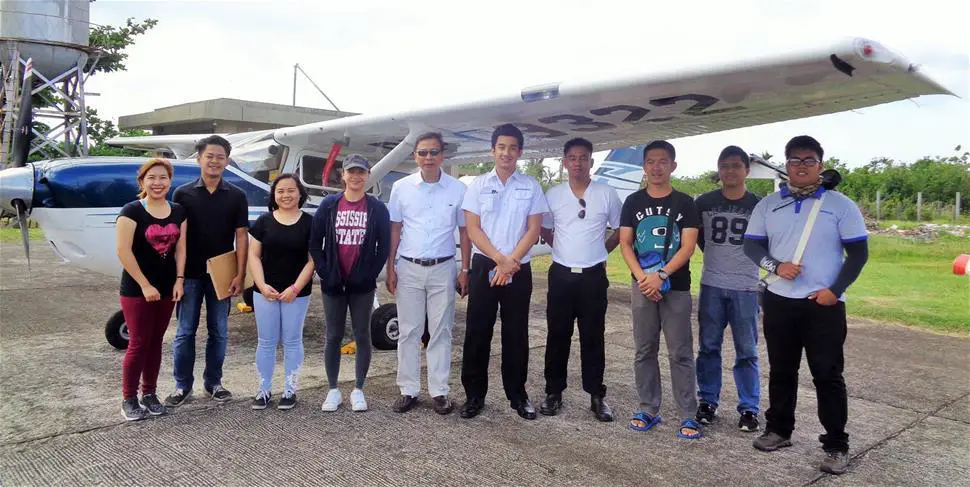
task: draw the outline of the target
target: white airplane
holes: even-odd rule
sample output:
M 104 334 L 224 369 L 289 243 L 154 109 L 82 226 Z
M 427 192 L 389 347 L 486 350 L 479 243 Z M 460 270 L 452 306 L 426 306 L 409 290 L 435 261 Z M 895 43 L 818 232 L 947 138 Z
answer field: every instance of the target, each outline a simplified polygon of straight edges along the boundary
M 623 198 L 640 187 L 642 175 L 642 144 L 651 139 L 671 139 L 850 110 L 928 95 L 955 95 L 905 59 L 872 40 L 857 38 L 821 48 L 728 64 L 704 66 L 687 71 L 613 77 L 595 82 L 573 83 L 565 81 L 530 87 L 500 97 L 400 113 L 360 115 L 298 126 L 227 135 L 233 147 L 225 178 L 242 189 L 249 199 L 251 221 L 267 209 L 270 182 L 280 173 L 297 173 L 312 195 L 305 210 L 312 213 L 324 195 L 338 191 L 341 154 L 359 152 L 373 161 L 369 191 L 387 201 L 392 183 L 416 169 L 411 158 L 416 136 L 428 131 L 442 132 L 446 143 L 446 165 L 490 161 L 490 136 L 494 126 L 513 122 L 526 136 L 522 158 L 558 157 L 566 140 L 579 136 L 590 139 L 596 151 L 613 150 L 594 170 L 594 180 L 612 185 Z M 37 221 L 54 252 L 65 261 L 115 277 L 122 271 L 113 246 L 115 218 L 123 205 L 136 197 L 135 173 L 145 158 L 94 158 L 60 159 L 24 164 L 0 172 L 0 208 L 19 215 L 25 248 L 30 259 L 25 223 L 28 217 Z M 192 134 L 117 138 L 107 142 L 124 147 L 168 150 L 176 156 L 173 188 L 199 177 L 198 166 L 191 158 L 196 141 L 211 134 Z M 372 326 L 375 347 L 385 349 L 395 348 L 397 336 L 395 304 L 375 304 Z M 120 310 L 106 324 L 106 339 L 119 349 L 127 346 L 127 330 Z M 778 179 L 784 172 L 757 158 L 751 176 Z M 550 252 L 542 241 L 532 249 L 533 256 Z

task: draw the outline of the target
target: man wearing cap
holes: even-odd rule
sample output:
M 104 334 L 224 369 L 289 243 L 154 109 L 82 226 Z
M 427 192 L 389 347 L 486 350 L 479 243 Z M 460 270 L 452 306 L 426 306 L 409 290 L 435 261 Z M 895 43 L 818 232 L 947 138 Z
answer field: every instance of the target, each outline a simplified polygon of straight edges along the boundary
M 606 387 L 603 382 L 605 363 L 605 315 L 607 310 L 609 281 L 606 274 L 605 264 L 609 253 L 618 246 L 621 202 L 615 190 L 608 185 L 590 181 L 593 146 L 587 139 L 575 138 L 564 144 L 563 164 L 568 172 L 569 180 L 548 190 L 545 196 L 551 212 L 545 214 L 541 234 L 552 247 L 552 263 L 548 271 L 547 320 L 548 330 L 545 357 L 546 398 L 540 407 L 540 414 L 551 416 L 557 414 L 562 406 L 562 393 L 566 388 L 567 366 L 574 324 L 578 320 L 583 390 L 591 395 L 590 409 L 599 421 L 613 421 L 613 413 L 605 401 Z M 606 230 L 608 226 L 615 230 L 606 240 Z
M 329 390 L 321 409 L 329 412 L 336 411 L 342 402 L 342 394 L 337 387 L 341 357 L 340 350 L 348 309 L 350 313 L 354 339 L 357 344 L 355 363 L 355 386 L 350 395 L 352 411 L 366 411 L 368 407 L 363 390 L 371 356 L 370 322 L 377 279 L 387 260 L 390 244 L 390 222 L 387 208 L 380 200 L 366 193 L 370 170 L 369 160 L 358 154 L 349 154 L 343 162 L 342 178 L 345 191 L 325 197 L 315 213 L 308 247 L 322 287 L 326 327 L 326 338 L 324 357 Z
M 822 179 L 823 149 L 813 137 L 803 135 L 792 138 L 785 147 L 788 184 L 782 184 L 780 190 L 765 197 L 755 206 L 744 236 L 744 252 L 769 274 L 763 300 L 763 325 L 769 363 L 769 403 L 764 434 L 754 441 L 753 446 L 761 451 L 772 451 L 792 445 L 791 436 L 794 428 L 799 369 L 803 348 L 812 375 L 818 401 L 818 417 L 826 432 L 818 437 L 826 454 L 819 469 L 832 474 L 843 474 L 848 468 L 849 435 L 844 431 L 847 420 L 847 394 L 843 374 L 844 362 L 843 347 L 847 332 L 844 292 L 860 274 L 868 258 L 867 231 L 860 209 L 848 197 L 826 188 Z
M 461 206 L 465 191 L 465 184 L 441 170 L 444 157 L 444 143 L 440 133 L 430 132 L 418 137 L 415 145 L 414 158 L 419 171 L 395 182 L 391 191 L 389 206 L 391 225 L 391 242 L 386 271 L 386 289 L 396 296 L 399 332 L 397 345 L 398 359 L 397 381 L 401 394 L 393 408 L 394 412 L 405 413 L 417 404 L 420 390 L 421 340 L 427 318 L 430 337 L 426 349 L 428 386 L 434 409 L 438 414 L 449 414 L 454 408 L 449 392 L 456 283 L 462 296 L 467 294 L 469 260 L 471 249 L 465 228 L 465 219 Z M 457 227 L 460 236 L 461 270 L 456 266 L 454 235 Z
M 518 171 L 516 163 L 522 152 L 524 138 L 522 132 L 510 123 L 495 128 L 491 138 L 492 154 L 496 167 L 488 173 L 476 177 L 466 191 L 463 201 L 468 234 L 475 247 L 469 279 L 469 295 L 461 377 L 467 398 L 460 411 L 461 418 L 473 418 L 483 410 L 488 384 L 488 367 L 493 331 L 497 312 L 501 309 L 501 365 L 503 385 L 511 407 L 524 419 L 536 419 L 536 412 L 528 397 L 525 386 L 527 377 L 529 348 L 528 323 L 532 284 L 529 250 L 538 240 L 543 214 L 549 210 L 541 187 L 535 179 Z

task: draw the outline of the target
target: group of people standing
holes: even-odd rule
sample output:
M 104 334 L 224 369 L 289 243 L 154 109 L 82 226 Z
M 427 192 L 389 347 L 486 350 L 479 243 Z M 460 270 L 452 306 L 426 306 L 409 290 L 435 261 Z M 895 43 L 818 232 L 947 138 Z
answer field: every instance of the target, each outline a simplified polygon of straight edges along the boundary
M 474 418 L 484 409 L 495 319 L 501 317 L 501 375 L 505 396 L 519 416 L 531 420 L 538 416 L 526 390 L 529 356 L 528 320 L 533 286 L 529 251 L 541 236 L 552 248 L 546 311 L 545 396 L 537 412 L 548 417 L 561 412 L 574 325 L 579 331 L 582 389 L 590 395 L 590 410 L 597 421 L 614 421 L 605 383 L 605 316 L 608 305 L 607 255 L 618 246 L 630 271 L 635 383 L 639 404 L 628 427 L 645 432 L 661 422 L 661 388 L 658 352 L 661 331 L 665 335 L 681 439 L 698 439 L 717 416 L 721 385 L 721 346 L 726 325 L 732 326 L 740 430 L 759 431 L 760 377 L 757 352 L 759 293 L 763 294 L 764 332 L 771 369 L 766 429 L 753 445 L 768 452 L 791 444 L 800 350 L 805 349 L 819 398 L 819 415 L 827 433 L 820 438 L 827 453 L 822 469 L 840 474 L 847 465 L 846 403 L 842 351 L 846 330 L 843 292 L 859 274 L 866 260 L 865 227 L 852 200 L 821 185 L 822 147 L 809 136 L 795 137 L 785 146 L 789 181 L 780 191 L 760 199 L 745 188 L 749 156 L 735 145 L 724 148 L 717 161 L 722 188 L 694 199 L 670 186 L 677 163 L 675 149 L 668 141 L 652 141 L 643 151 L 645 187 L 621 201 L 613 187 L 591 181 L 593 144 L 579 137 L 565 143 L 562 162 L 570 178 L 544 192 L 536 180 L 516 169 L 525 139 L 519 129 L 509 124 L 497 127 L 490 138 L 495 167 L 467 185 L 441 170 L 446 146 L 440 133 L 422 134 L 413 145 L 418 171 L 394 183 L 388 205 L 366 193 L 370 162 L 354 153 L 343 160 L 344 191 L 325 197 L 313 217 L 301 210 L 308 193 L 294 175 L 282 174 L 272 182 L 269 210 L 249 228 L 245 195 L 221 178 L 229 157 L 230 144 L 216 135 L 198 142 L 201 178 L 176 189 L 172 203 L 165 199 L 171 185 L 172 165 L 153 158 L 137 174 L 142 198 L 123 207 L 118 219 L 118 252 L 124 267 L 120 297 L 131 337 L 123 368 L 123 411 L 127 419 L 141 419 L 185 402 L 192 393 L 195 337 L 202 299 L 206 300 L 208 329 L 204 390 L 217 402 L 232 398 L 220 382 L 226 347 L 229 299 L 218 300 L 205 271 L 205 259 L 235 249 L 239 268 L 230 292 L 240 293 L 247 263 L 255 284 L 254 305 L 259 335 L 255 363 L 261 379 L 251 407 L 262 410 L 272 404 L 272 380 L 277 345 L 283 341 L 285 380 L 277 408 L 288 409 L 296 404 L 297 376 L 303 361 L 303 328 L 314 271 L 320 279 L 326 326 L 325 365 L 329 387 L 321 409 L 335 412 L 344 401 L 338 383 L 341 342 L 348 310 L 357 347 L 355 384 L 349 400 L 353 412 L 369 409 L 363 390 L 371 356 L 370 318 L 378 274 L 386 267 L 386 285 L 397 301 L 399 329 L 397 383 L 401 392 L 391 409 L 403 414 L 420 403 L 422 338 L 427 327 L 427 389 L 434 412 L 445 415 L 456 409 L 449 388 L 456 298 L 469 298 L 460 372 L 466 400 L 458 409 L 461 418 Z M 173 345 L 175 389 L 162 406 L 155 393 L 164 330 L 177 303 L 179 328 Z M 697 246 L 705 253 L 698 310 L 700 348 L 695 358 L 691 327 L 690 258 Z M 455 263 L 455 231 L 459 233 L 460 267 Z M 759 267 L 774 277 L 760 281 Z

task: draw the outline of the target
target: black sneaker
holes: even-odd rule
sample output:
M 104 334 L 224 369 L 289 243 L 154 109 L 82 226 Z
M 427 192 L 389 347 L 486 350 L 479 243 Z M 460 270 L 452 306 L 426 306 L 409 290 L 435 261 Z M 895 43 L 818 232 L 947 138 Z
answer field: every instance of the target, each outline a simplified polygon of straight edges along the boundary
M 695 417 L 698 422 L 704 425 L 709 425 L 713 423 L 716 415 L 716 406 L 713 406 L 705 402 L 701 402 L 697 410 Z
M 151 416 L 158 416 L 166 413 L 166 408 L 158 399 L 156 394 L 153 393 L 149 394 L 144 394 L 139 402 L 148 412 Z
M 123 400 L 122 407 L 122 411 L 124 416 L 127 421 L 135 421 L 142 420 L 148 417 L 149 415 L 148 411 L 139 405 L 137 396 Z
M 741 416 L 739 420 L 738 427 L 741 431 L 746 432 L 754 432 L 759 430 L 760 426 L 759 421 L 757 416 L 754 412 L 750 411 L 745 411 Z
M 232 397 L 232 393 L 220 385 L 215 385 L 211 389 L 205 388 L 206 395 L 210 397 L 214 400 L 218 402 L 224 402 L 229 401 Z
M 268 407 L 271 401 L 271 393 L 264 391 L 260 391 L 254 398 L 251 404 L 251 409 L 256 410 L 262 410 Z
M 293 408 L 297 403 L 296 395 L 292 392 L 285 392 L 281 398 L 277 406 L 277 409 L 282 410 L 288 410 Z
M 165 405 L 169 407 L 176 407 L 181 405 L 187 401 L 191 397 L 192 393 L 191 389 L 188 390 L 180 388 L 178 388 L 165 399 Z

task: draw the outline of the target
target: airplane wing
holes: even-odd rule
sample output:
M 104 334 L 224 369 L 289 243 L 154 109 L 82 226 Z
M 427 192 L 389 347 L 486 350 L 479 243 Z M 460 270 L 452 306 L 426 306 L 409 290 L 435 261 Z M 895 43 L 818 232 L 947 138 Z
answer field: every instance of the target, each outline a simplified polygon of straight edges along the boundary
M 261 131 L 244 132 L 232 134 L 183 134 L 116 137 L 104 140 L 107 145 L 125 148 L 150 150 L 155 149 L 165 149 L 170 151 L 174 154 L 176 159 L 183 159 L 187 158 L 196 152 L 195 145 L 201 139 L 214 135 L 219 135 L 225 138 L 235 147 L 260 138 L 271 133 L 273 130 L 259 130 Z
M 490 160 L 490 134 L 497 125 L 513 122 L 526 136 L 523 158 L 558 156 L 565 141 L 580 136 L 590 139 L 596 151 L 645 143 L 652 139 L 684 137 L 862 108 L 925 95 L 953 93 L 919 70 L 917 66 L 872 40 L 856 38 L 822 48 L 691 70 L 664 72 L 582 83 L 559 82 L 522 89 L 519 93 L 455 105 L 392 114 L 360 115 L 275 130 L 274 139 L 292 147 L 310 147 L 326 154 L 333 144 L 343 144 L 342 153 L 358 152 L 377 161 L 411 132 L 415 135 L 426 130 L 440 131 L 444 135 L 449 164 Z

